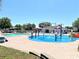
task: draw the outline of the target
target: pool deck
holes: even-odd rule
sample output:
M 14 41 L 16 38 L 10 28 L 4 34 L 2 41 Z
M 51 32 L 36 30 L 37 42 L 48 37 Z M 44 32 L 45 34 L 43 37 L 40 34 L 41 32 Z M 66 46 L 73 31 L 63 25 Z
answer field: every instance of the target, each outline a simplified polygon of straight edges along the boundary
M 28 35 L 23 35 L 25 36 L 10 37 L 7 37 L 8 41 L 9 42 L 1 43 L 0 45 L 12 48 L 26 52 L 27 52 L 31 51 L 34 52 L 39 55 L 41 53 L 42 53 L 47 56 L 50 58 L 48 59 L 79 59 L 79 52 L 77 50 L 78 44 L 79 46 L 79 41 L 78 40 L 74 42 L 64 43 L 56 43 L 52 42 L 54 43 L 41 42 L 37 42 L 29 40 L 28 39 Z

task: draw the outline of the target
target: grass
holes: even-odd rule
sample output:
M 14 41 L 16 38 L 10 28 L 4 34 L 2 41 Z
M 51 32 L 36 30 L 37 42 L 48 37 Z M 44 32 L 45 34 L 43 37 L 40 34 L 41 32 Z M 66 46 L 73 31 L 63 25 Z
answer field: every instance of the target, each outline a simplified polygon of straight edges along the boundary
M 23 52 L 21 52 L 21 51 L 10 48 L 4 47 L 5 46 L 0 46 L 0 59 L 39 59 L 39 58 L 30 54 Z

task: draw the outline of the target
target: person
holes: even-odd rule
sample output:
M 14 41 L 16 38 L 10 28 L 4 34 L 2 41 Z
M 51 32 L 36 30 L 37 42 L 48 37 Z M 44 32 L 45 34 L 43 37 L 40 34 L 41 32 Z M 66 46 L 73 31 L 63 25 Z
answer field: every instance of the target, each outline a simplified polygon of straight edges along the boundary
M 33 30 L 31 33 L 31 37 L 33 37 Z
M 37 33 L 39 37 L 39 32 L 40 32 L 38 28 L 37 29 Z
M 2 35 L 2 32 L 0 30 L 0 35 Z
M 74 34 L 72 29 L 71 31 L 71 35 L 70 33 L 71 37 L 74 37 Z
M 79 53 L 79 44 L 77 49 L 78 51 Z
M 57 41 L 57 32 L 55 32 L 55 41 Z

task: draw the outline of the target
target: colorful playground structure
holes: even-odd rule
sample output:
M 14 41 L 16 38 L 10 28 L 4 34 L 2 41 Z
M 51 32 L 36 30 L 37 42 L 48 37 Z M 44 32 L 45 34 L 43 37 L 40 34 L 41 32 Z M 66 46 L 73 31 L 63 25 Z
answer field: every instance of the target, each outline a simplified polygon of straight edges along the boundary
M 69 35 L 70 37 L 79 38 L 79 33 L 74 33 L 72 29 L 71 31 L 71 34 Z
M 72 35 L 74 36 L 72 37 L 79 38 L 79 33 L 77 33 Z

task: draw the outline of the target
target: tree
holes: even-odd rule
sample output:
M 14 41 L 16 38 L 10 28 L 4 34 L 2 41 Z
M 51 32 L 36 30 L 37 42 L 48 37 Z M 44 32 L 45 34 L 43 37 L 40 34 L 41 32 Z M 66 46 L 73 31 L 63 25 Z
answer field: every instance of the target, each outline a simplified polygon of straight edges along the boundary
M 12 25 L 10 19 L 7 17 L 2 17 L 0 20 L 0 28 L 3 29 L 9 28 L 13 26 Z
M 31 24 L 33 30 L 33 28 L 36 28 L 36 25 L 35 24 Z
M 51 26 L 51 23 L 49 22 L 43 22 L 39 24 L 39 27 L 44 28 L 42 27 Z
M 70 26 L 66 26 L 65 28 L 70 29 L 74 29 Z
M 25 24 L 23 24 L 23 29 L 26 30 L 27 29 L 27 25 Z
M 74 26 L 72 27 L 76 27 L 79 28 L 79 18 L 76 18 L 78 19 L 74 21 L 72 25 Z
M 26 26 L 27 28 L 25 29 L 30 30 L 31 30 L 37 26 L 34 24 L 30 24 L 29 22 Z
M 27 26 L 27 30 L 32 30 L 32 27 L 30 23 L 29 23 L 25 26 Z
M 78 19 L 74 21 L 72 25 L 73 25 L 74 28 L 77 28 L 78 33 L 79 31 L 79 18 L 76 18 Z
M 16 30 L 21 30 L 22 26 L 20 24 L 16 24 L 15 27 Z

